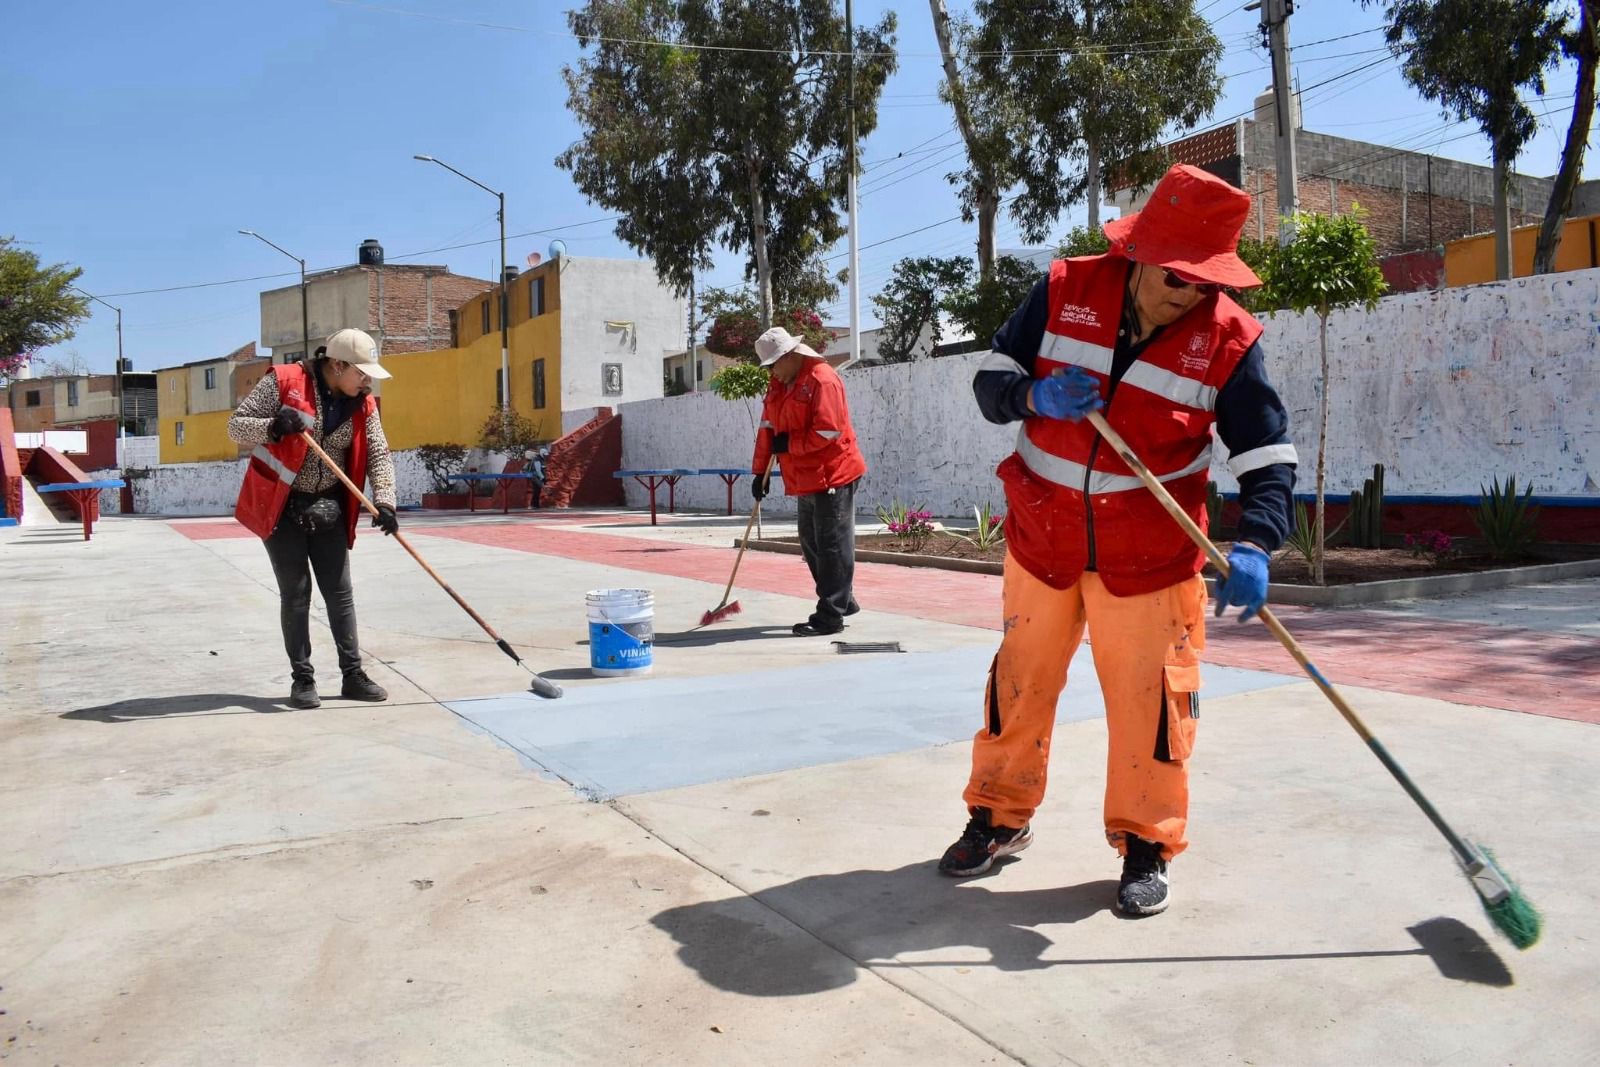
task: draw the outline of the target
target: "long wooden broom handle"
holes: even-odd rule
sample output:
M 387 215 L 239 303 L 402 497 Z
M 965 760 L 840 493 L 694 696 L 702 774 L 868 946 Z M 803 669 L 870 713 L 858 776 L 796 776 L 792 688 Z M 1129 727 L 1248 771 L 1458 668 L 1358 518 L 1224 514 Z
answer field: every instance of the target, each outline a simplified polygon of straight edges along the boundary
M 733 568 L 732 568 L 720 607 L 726 606 L 741 561 L 748 544 L 751 529 L 755 522 L 760 510 L 761 500 L 757 499 L 754 503 Z M 762 477 L 768 480 L 768 486 L 770 490 L 770 473 L 775 460 L 775 455 L 769 455 L 767 467 Z
M 1224 579 L 1229 575 L 1229 568 L 1221 552 L 1099 412 L 1095 411 L 1086 416 L 1096 429 L 1140 479 L 1174 520 L 1183 528 L 1193 542 L 1202 549 Z M 1264 606 L 1256 612 L 1267 627 L 1319 687 L 1362 738 L 1371 743 L 1372 735 L 1358 715 L 1312 663 L 1298 643 L 1269 609 Z
M 1322 674 L 1274 614 L 1264 605 L 1256 612 L 1263 622 L 1335 707 L 1456 852 L 1461 862 L 1469 867 L 1478 858 L 1476 852 L 1452 828 L 1332 684 Z M 1217 568 L 1225 579 L 1229 573 L 1226 562 L 1217 548 L 1097 410 L 1087 416 L 1090 422 Z
M 438 574 L 398 530 L 392 536 L 464 611 L 493 639 L 498 643 L 501 639 L 494 629 Z M 345 486 L 374 517 L 379 515 L 378 509 L 355 483 L 347 476 L 307 431 L 301 431 L 301 437 Z

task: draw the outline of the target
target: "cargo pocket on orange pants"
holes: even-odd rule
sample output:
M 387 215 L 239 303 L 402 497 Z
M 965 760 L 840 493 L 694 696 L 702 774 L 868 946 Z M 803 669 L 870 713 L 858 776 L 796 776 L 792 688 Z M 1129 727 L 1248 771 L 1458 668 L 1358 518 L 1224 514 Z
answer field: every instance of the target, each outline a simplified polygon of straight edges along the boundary
M 1156 758 L 1169 762 L 1180 762 L 1189 758 L 1193 751 L 1199 716 L 1200 669 L 1198 665 L 1184 665 L 1166 664 L 1164 668 L 1164 720 L 1158 727 Z

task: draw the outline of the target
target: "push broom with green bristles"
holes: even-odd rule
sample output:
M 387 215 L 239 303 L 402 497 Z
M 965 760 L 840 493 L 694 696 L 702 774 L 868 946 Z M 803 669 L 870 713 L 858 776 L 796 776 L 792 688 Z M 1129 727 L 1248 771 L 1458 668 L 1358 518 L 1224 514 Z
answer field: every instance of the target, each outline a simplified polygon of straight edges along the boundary
M 1256 613 L 1366 744 L 1451 846 L 1466 876 L 1480 898 L 1491 922 L 1519 949 L 1527 949 L 1538 941 L 1541 931 L 1541 917 L 1485 849 L 1480 849 L 1457 834 L 1329 681 L 1322 674 L 1275 616 L 1264 606 Z M 1222 554 L 1099 412 L 1091 412 L 1087 418 L 1204 553 L 1225 580 L 1230 571 Z

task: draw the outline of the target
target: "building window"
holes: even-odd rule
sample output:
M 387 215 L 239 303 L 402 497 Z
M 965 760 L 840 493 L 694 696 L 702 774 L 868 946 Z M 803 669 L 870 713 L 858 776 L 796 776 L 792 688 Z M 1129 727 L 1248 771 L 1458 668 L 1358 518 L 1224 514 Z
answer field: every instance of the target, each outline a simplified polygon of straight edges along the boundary
M 504 381 L 499 369 L 495 370 L 496 408 L 504 408 Z
M 180 447 L 184 445 L 185 441 L 185 428 L 183 420 L 175 422 L 175 444 Z
M 529 288 L 530 298 L 530 317 L 536 317 L 545 313 L 545 280 L 542 276 L 531 279 Z
M 545 379 L 545 359 L 536 359 L 533 364 L 533 408 L 542 410 L 546 404 Z
M 508 324 L 507 314 L 508 314 L 507 300 L 508 294 L 503 288 L 498 297 L 498 301 L 500 317 L 500 328 L 505 328 Z
M 683 365 L 678 365 L 673 368 L 673 378 L 675 386 L 679 389 L 687 389 L 685 378 L 684 369 Z
M 26 393 L 25 407 L 37 407 L 41 406 L 41 393 L 37 390 L 31 390 Z
M 216 368 L 212 367 L 204 369 L 204 389 L 213 391 L 216 387 Z
M 452 309 L 447 312 L 450 343 L 449 347 L 454 348 L 460 347 L 460 326 L 458 310 Z
M 696 360 L 696 377 L 697 381 L 704 380 L 704 360 Z
M 490 301 L 487 294 L 482 304 L 481 327 L 481 334 L 487 336 L 490 332 Z
M 78 382 L 75 380 L 70 380 L 66 383 L 67 387 L 67 403 L 69 407 L 77 406 L 79 401 Z
M 606 396 L 621 396 L 623 391 L 622 378 L 622 363 L 602 363 L 602 393 Z

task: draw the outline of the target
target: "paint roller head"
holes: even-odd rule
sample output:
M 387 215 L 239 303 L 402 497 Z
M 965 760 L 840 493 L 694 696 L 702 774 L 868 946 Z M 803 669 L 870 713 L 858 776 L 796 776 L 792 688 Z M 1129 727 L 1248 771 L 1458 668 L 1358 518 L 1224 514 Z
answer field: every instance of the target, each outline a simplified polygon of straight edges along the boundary
M 533 693 L 547 699 L 560 699 L 563 695 L 563 690 L 559 685 L 535 673 L 533 673 L 529 688 Z

